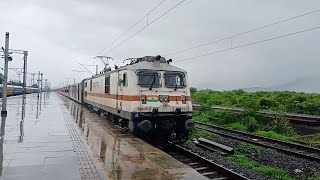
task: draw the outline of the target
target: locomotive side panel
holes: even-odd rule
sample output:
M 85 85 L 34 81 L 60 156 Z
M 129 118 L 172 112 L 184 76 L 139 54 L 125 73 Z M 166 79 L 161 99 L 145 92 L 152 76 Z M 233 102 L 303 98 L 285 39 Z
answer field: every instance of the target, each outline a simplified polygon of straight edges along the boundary
M 84 102 L 109 112 L 116 114 L 118 114 L 117 109 L 117 73 L 115 72 L 116 73 L 111 73 L 101 76 L 84 80 L 83 101 Z

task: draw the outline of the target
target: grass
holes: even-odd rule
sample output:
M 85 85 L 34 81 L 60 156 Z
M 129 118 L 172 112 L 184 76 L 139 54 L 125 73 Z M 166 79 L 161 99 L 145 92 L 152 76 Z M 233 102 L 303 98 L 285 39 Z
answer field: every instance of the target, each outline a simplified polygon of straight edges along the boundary
M 319 172 L 317 173 L 316 173 L 310 177 L 307 178 L 307 180 L 320 180 L 320 172 Z
M 292 138 L 288 137 L 284 135 L 279 134 L 273 131 L 256 131 L 255 134 L 260 135 L 266 137 L 273 138 L 271 139 L 276 139 L 288 142 L 292 141 Z
M 196 139 L 200 137 L 210 138 L 214 138 L 215 135 L 212 133 L 202 130 L 201 130 L 197 128 L 193 128 L 191 135 L 188 141 L 188 143 L 194 143 L 192 142 L 194 138 L 195 139 Z
M 251 169 L 256 172 L 265 176 L 271 179 L 284 180 L 290 180 L 294 179 L 289 175 L 287 171 L 283 170 L 284 169 L 270 167 L 262 165 L 255 161 L 251 160 L 246 156 L 242 154 L 235 154 L 233 155 L 227 158 L 227 159 L 240 165 L 241 166 Z
M 317 134 L 302 136 L 295 138 L 295 141 L 299 143 L 305 144 L 316 148 L 320 148 L 320 133 Z
M 230 128 L 231 129 L 240 131 L 245 132 L 247 131 L 247 127 L 240 123 L 230 123 L 232 124 L 227 124 L 222 127 Z

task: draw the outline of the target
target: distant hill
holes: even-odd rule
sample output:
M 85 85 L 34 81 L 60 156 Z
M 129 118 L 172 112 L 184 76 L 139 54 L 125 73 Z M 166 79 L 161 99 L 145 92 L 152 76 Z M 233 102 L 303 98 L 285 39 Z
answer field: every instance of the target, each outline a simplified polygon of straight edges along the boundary
M 303 77 L 305 78 L 300 78 L 290 82 L 284 84 L 271 87 L 269 88 L 272 89 L 282 91 L 286 90 L 299 92 L 316 93 L 320 93 L 320 77 Z
M 316 93 L 320 93 L 320 76 L 318 77 L 308 77 L 300 78 L 290 82 L 278 85 L 267 87 L 259 87 L 243 88 L 242 90 L 246 91 L 247 92 L 266 91 L 293 91 L 297 92 Z

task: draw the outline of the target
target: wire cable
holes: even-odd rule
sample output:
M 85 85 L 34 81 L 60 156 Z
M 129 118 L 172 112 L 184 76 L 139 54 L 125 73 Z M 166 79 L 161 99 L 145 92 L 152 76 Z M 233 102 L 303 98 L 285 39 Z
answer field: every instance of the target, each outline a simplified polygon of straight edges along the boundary
M 167 0 L 163 0 L 158 4 L 145 15 L 139 20 L 134 24 L 126 31 L 116 38 L 109 44 L 104 48 L 97 53 L 95 54 L 99 54 L 101 53 L 116 42 L 119 39 L 126 34 L 134 27 L 138 24 L 149 15 L 156 9 L 166 1 Z M 90 65 L 94 64 L 97 60 L 94 60 Z
M 195 49 L 212 44 L 220 42 L 224 40 L 231 39 L 235 37 L 250 33 L 256 31 L 266 28 L 276 25 L 292 20 L 302 17 L 319 12 L 320 10 L 320 9 L 313 11 L 302 14 L 289 18 L 276 22 L 266 25 L 250 30 L 243 32 L 230 36 L 226 37 L 213 41 L 203 44 L 195 46 L 178 51 L 171 53 L 166 54 L 163 56 L 168 56 L 178 54 Z
M 312 28 L 287 34 L 266 39 L 254 42 L 241 45 L 225 49 L 201 55 L 176 61 L 177 63 L 187 61 L 192 59 L 196 59 L 202 57 L 207 56 L 224 52 L 232 50 L 241 48 L 258 44 L 274 40 L 290 36 L 300 34 L 306 32 L 320 29 L 320 26 L 318 26 L 313 28 Z
M 119 39 L 126 34 L 133 28 L 138 24 L 144 19 L 148 16 L 156 9 L 167 0 L 163 0 L 158 4 L 144 16 L 134 24 L 127 30 L 119 36 L 113 40 L 113 41 L 100 51 L 96 54 L 100 54 L 101 53 L 112 45 Z
M 129 40 L 138 34 L 151 25 L 162 17 L 164 16 L 174 9 L 185 1 L 187 0 L 183 0 L 181 1 L 177 4 L 168 10 L 164 13 L 162 14 L 158 17 L 149 23 L 138 31 L 129 37 L 113 48 L 106 53 L 105 52 L 104 56 L 111 52 Z

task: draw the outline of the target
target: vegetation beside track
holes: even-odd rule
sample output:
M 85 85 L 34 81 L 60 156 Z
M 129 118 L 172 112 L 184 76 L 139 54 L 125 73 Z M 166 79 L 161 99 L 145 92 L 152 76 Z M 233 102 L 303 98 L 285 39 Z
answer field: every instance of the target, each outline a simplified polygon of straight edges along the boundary
M 314 147 L 320 148 L 320 135 L 313 137 L 309 136 L 303 137 L 299 136 L 294 130 L 289 121 L 284 118 L 284 112 L 291 112 L 315 114 L 320 113 L 320 95 L 315 95 L 302 93 L 286 92 L 264 92 L 248 93 L 241 90 L 221 92 L 208 90 L 202 91 L 196 91 L 196 89 L 191 89 L 192 94 L 192 98 L 196 103 L 201 104 L 200 108 L 194 112 L 193 119 L 196 121 L 203 122 L 245 132 L 250 132 L 259 135 L 288 142 L 299 142 Z M 213 110 L 209 107 L 213 105 L 219 105 L 244 107 L 244 111 L 241 113 L 236 113 L 226 110 Z M 273 110 L 277 112 L 277 118 L 268 118 L 256 112 L 263 109 Z
M 268 137 L 285 141 L 289 142 L 294 140 L 295 138 L 299 137 L 295 132 L 288 120 L 284 119 L 279 116 L 279 118 L 272 119 L 268 119 L 265 117 L 259 114 L 254 111 L 247 110 L 240 114 L 235 113 L 225 110 L 212 110 L 204 105 L 203 107 L 193 113 L 193 120 L 207 123 L 217 125 L 228 128 L 245 132 L 249 132 Z
M 320 148 L 320 133 L 316 134 L 303 136 L 301 136 L 295 139 L 294 141 L 299 143 L 308 145 L 313 147 Z
M 192 98 L 195 102 L 208 106 L 217 105 L 232 107 L 237 107 L 249 109 L 260 110 L 266 110 L 286 112 L 295 113 L 316 115 L 320 115 L 320 95 L 318 94 L 299 93 L 286 91 L 282 92 L 246 92 L 242 90 L 224 91 L 202 90 L 198 91 L 194 88 L 191 88 Z
M 290 180 L 295 178 L 290 177 L 290 176 L 287 171 L 283 170 L 283 169 L 265 166 L 255 161 L 250 159 L 246 156 L 245 155 L 240 153 L 237 153 L 229 157 L 227 157 L 227 159 L 235 163 L 247 168 L 251 169 L 256 172 L 265 176 L 271 179 L 284 180 Z

